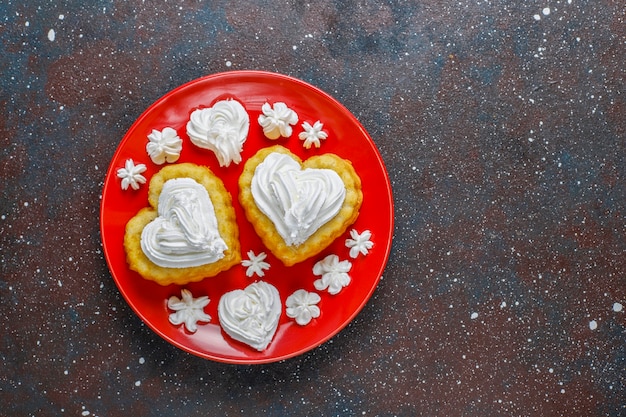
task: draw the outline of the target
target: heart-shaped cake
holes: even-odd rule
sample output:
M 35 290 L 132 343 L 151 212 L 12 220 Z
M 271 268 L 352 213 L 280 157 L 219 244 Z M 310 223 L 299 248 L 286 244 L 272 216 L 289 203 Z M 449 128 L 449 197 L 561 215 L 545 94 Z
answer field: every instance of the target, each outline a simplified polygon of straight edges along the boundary
M 218 307 L 218 315 L 221 327 L 232 338 L 248 345 L 259 351 L 264 351 L 273 338 L 278 326 L 282 306 L 278 290 L 273 285 L 260 281 L 249 285 L 243 290 L 239 289 L 225 293 L 220 299 Z
M 304 161 L 284 147 L 277 145 L 260 150 L 246 162 L 244 169 L 239 179 L 239 199 L 246 216 L 267 248 L 288 267 L 317 254 L 327 247 L 349 227 L 357 219 L 362 201 L 361 181 L 350 161 L 330 153 L 314 156 Z
M 176 284 L 181 285 L 215 275 L 239 263 L 241 259 L 238 228 L 231 196 L 220 179 L 206 167 L 188 163 L 166 166 L 150 179 L 148 199 L 150 207 L 143 208 L 127 223 L 124 239 L 124 244 L 130 269 L 136 271 L 143 277 L 163 285 Z

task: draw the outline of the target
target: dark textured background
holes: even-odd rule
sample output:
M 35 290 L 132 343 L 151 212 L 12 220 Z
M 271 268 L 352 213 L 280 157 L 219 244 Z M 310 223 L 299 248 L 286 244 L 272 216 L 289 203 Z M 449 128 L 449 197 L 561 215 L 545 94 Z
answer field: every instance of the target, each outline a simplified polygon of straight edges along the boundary
M 70 1 L 48 2 L 11 0 L 0 3 L 0 321 L 0 415 L 137 416 L 191 415 L 484 416 L 626 416 L 626 312 L 618 307 L 626 304 L 625 152 L 626 130 L 626 6 L 622 0 L 322 1 Z M 389 171 L 396 204 L 396 232 L 389 264 L 371 301 L 351 324 L 324 346 L 286 362 L 260 366 L 233 366 L 202 360 L 167 344 L 141 323 L 119 294 L 105 263 L 99 237 L 99 200 L 107 165 L 126 130 L 151 103 L 173 88 L 203 75 L 237 69 L 259 69 L 292 75 L 327 91 L 352 111 L 374 138 Z

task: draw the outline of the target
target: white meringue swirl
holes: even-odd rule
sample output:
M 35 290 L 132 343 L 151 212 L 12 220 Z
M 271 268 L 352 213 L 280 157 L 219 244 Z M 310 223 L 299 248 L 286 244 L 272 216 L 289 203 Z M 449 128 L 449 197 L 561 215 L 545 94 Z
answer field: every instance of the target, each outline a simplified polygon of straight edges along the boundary
M 265 350 L 273 338 L 277 328 L 282 309 L 279 293 L 275 287 L 263 281 L 259 281 L 249 285 L 243 290 L 239 289 L 224 294 L 219 301 L 218 310 L 218 315 L 221 327 L 232 338 L 248 345 L 259 351 Z
M 175 162 L 179 159 L 182 148 L 182 140 L 178 135 L 175 129 L 167 127 L 160 131 L 153 129 L 152 132 L 148 136 L 149 141 L 146 146 L 146 150 L 152 161 L 156 164 L 160 165 L 166 162 L 171 163 Z
M 314 318 L 318 318 L 321 313 L 321 309 L 316 305 L 320 302 L 321 298 L 317 293 L 307 291 L 303 289 L 299 289 L 290 295 L 285 302 L 287 316 L 295 319 L 296 323 L 302 326 L 307 325 Z
M 289 137 L 292 135 L 293 129 L 291 125 L 295 125 L 298 121 L 298 116 L 296 112 L 291 109 L 283 102 L 277 102 L 272 106 L 268 103 L 262 104 L 262 114 L 258 116 L 258 121 L 266 137 L 273 140 L 281 137 Z
M 221 167 L 227 167 L 233 162 L 238 165 L 241 161 L 241 153 L 249 132 L 249 116 L 244 107 L 237 100 L 223 100 L 215 103 L 213 107 L 194 110 L 187 125 L 187 132 L 191 140 L 196 146 L 214 151 Z

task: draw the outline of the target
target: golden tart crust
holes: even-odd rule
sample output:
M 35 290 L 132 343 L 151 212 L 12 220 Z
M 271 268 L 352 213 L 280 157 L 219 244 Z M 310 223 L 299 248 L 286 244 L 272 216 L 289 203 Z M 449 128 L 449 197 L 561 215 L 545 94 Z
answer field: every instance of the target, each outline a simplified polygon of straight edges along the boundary
M 360 178 L 354 169 L 351 162 L 332 153 L 328 153 L 311 157 L 303 161 L 296 155 L 283 146 L 277 145 L 259 150 L 256 154 L 246 161 L 243 171 L 239 179 L 239 201 L 249 222 L 253 225 L 254 229 L 266 247 L 287 266 L 291 266 L 318 254 L 331 244 L 334 240 L 343 234 L 349 226 L 353 224 L 358 217 L 363 198 Z M 257 207 L 252 194 L 251 186 L 256 167 L 272 152 L 287 154 L 301 165 L 301 168 L 330 169 L 337 173 L 345 185 L 346 193 L 344 201 L 339 211 L 334 217 L 324 224 L 303 243 L 295 246 L 289 246 L 279 234 L 273 222 Z
M 127 223 L 124 239 L 124 245 L 130 269 L 139 273 L 143 278 L 154 281 L 162 285 L 176 284 L 181 285 L 202 280 L 206 277 L 212 277 L 241 262 L 239 234 L 236 218 L 231 196 L 220 179 L 207 167 L 189 163 L 183 163 L 164 167 L 151 178 L 149 185 L 149 192 L 148 199 L 150 206 L 142 209 Z M 193 267 L 177 268 L 162 267 L 153 263 L 144 253 L 141 247 L 141 235 L 145 226 L 157 217 L 157 208 L 159 196 L 166 181 L 176 178 L 191 178 L 206 188 L 214 208 L 217 220 L 219 234 L 225 242 L 228 248 L 224 253 L 224 257 L 216 262 Z

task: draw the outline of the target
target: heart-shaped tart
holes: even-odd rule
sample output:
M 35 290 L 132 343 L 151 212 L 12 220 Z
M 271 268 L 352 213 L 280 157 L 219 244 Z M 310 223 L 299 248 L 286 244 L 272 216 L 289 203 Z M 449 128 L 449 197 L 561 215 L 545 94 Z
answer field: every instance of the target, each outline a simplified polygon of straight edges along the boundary
M 226 293 L 220 298 L 218 309 L 218 316 L 222 329 L 232 338 L 248 345 L 259 351 L 265 350 L 273 338 L 278 326 L 282 306 L 278 290 L 273 285 L 260 281 L 249 285 L 243 290 L 239 289 Z
M 246 216 L 267 248 L 288 267 L 320 253 L 346 230 L 357 219 L 362 201 L 361 181 L 350 161 L 330 153 L 314 156 L 304 161 L 284 147 L 278 145 L 259 150 L 256 154 L 247 161 L 239 180 L 239 199 Z
M 215 275 L 239 263 L 241 259 L 238 228 L 231 196 L 220 179 L 206 167 L 188 163 L 165 166 L 150 179 L 148 199 L 150 206 L 142 209 L 127 223 L 124 239 L 124 244 L 130 269 L 136 271 L 143 277 L 163 285 L 176 284 L 181 285 Z

